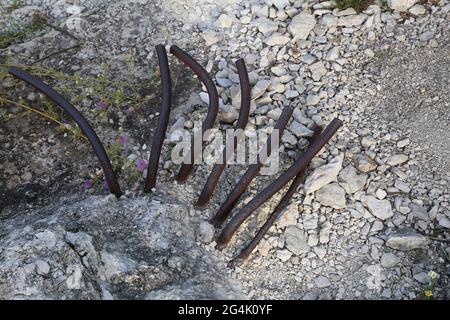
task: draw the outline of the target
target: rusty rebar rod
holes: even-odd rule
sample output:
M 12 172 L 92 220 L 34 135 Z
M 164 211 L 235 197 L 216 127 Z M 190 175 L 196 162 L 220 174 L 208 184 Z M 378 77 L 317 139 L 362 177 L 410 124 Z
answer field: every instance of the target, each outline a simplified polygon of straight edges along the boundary
M 218 114 L 219 98 L 216 86 L 208 72 L 186 52 L 174 45 L 170 47 L 170 52 L 190 68 L 192 69 L 206 87 L 209 97 L 209 103 L 208 112 L 206 117 L 202 124 L 202 151 L 204 146 L 203 137 L 204 132 L 212 127 Z M 189 163 L 183 162 L 176 178 L 177 182 L 184 182 L 193 168 L 196 156 L 194 147 L 195 145 L 194 140 L 191 145 L 190 159 Z
M 199 207 L 204 207 L 209 201 L 211 197 L 228 160 L 235 151 L 239 140 L 235 134 L 232 146 L 225 146 L 224 150 L 221 155 L 222 161 L 215 164 L 200 195 L 196 205 Z M 243 59 L 239 59 L 236 63 L 237 68 L 240 81 L 241 97 L 241 102 L 239 116 L 235 129 L 240 134 L 239 130 L 244 130 L 248 122 L 250 110 L 251 96 L 251 91 L 247 69 Z
M 162 86 L 162 99 L 160 111 L 160 116 L 158 126 L 155 132 L 152 144 L 150 157 L 148 165 L 146 181 L 144 188 L 144 192 L 149 192 L 155 187 L 158 167 L 162 147 L 165 136 L 167 130 L 172 102 L 171 83 L 170 72 L 167 55 L 164 45 L 158 45 L 155 47 L 158 56 L 160 73 Z
M 10 74 L 26 82 L 45 95 L 57 105 L 60 107 L 70 115 L 78 125 L 91 144 L 103 170 L 111 193 L 115 194 L 118 199 L 122 194 L 121 190 L 106 152 L 100 140 L 93 129 L 88 122 L 80 112 L 62 96 L 51 87 L 43 82 L 39 79 L 16 67 L 11 67 L 7 69 Z
M 288 190 L 279 202 L 271 214 L 252 240 L 240 251 L 240 253 L 231 260 L 228 265 L 229 267 L 233 267 L 240 264 L 245 261 L 257 246 L 273 224 L 285 213 L 285 210 L 289 205 L 292 198 L 297 191 L 298 187 L 303 183 L 305 174 L 307 167 L 305 169 L 301 170 L 294 179 L 291 184 Z M 314 132 L 310 140 L 310 145 L 315 142 L 322 130 L 322 126 L 317 126 L 314 128 Z
M 310 148 L 303 154 L 282 174 L 274 181 L 242 208 L 238 212 L 230 221 L 222 231 L 217 240 L 217 250 L 225 247 L 241 224 L 258 208 L 282 188 L 302 170 L 306 168 L 309 163 L 315 156 L 325 145 L 342 125 L 342 121 L 336 118 L 326 127 L 326 128 L 315 142 L 311 144 Z
M 210 219 L 210 223 L 216 226 L 224 221 L 246 189 L 259 172 L 263 164 L 261 160 L 264 151 L 268 158 L 272 151 L 271 145 L 272 133 L 268 138 L 265 146 L 259 153 L 256 163 L 250 165 L 233 190 L 212 219 Z M 280 138 L 282 136 L 285 128 L 292 115 L 293 111 L 292 107 L 286 106 L 283 110 L 279 118 L 274 127 L 274 130 L 278 130 Z

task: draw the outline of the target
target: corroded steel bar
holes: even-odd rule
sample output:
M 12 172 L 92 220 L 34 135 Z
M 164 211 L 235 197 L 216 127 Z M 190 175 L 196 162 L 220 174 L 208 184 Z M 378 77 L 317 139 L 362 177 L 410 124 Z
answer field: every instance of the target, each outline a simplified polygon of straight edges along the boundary
M 240 264 L 245 261 L 257 246 L 261 240 L 265 235 L 273 224 L 283 215 L 284 211 L 288 206 L 293 196 L 297 191 L 298 187 L 303 182 L 305 173 L 307 169 L 305 166 L 305 169 L 301 170 L 294 179 L 291 184 L 288 190 L 283 197 L 279 202 L 267 220 L 259 230 L 253 239 L 249 242 L 247 246 L 243 248 L 237 256 L 232 259 L 229 263 L 229 267 L 233 267 Z M 322 126 L 316 126 L 314 129 L 314 133 L 310 140 L 310 146 L 317 139 L 320 134 L 322 130 Z
M 95 132 L 88 122 L 79 111 L 62 96 L 48 85 L 24 71 L 16 67 L 9 67 L 8 72 L 14 76 L 26 82 L 44 94 L 71 116 L 78 125 L 91 144 L 103 169 L 110 191 L 119 198 L 122 194 L 120 187 L 117 181 L 112 167 L 110 161 L 104 148 Z
M 302 170 L 306 168 L 309 163 L 315 156 L 325 145 L 342 125 L 342 121 L 336 118 L 326 127 L 326 128 L 315 142 L 311 144 L 310 148 L 302 155 L 281 175 L 261 192 L 258 194 L 237 213 L 226 226 L 222 231 L 218 239 L 216 248 L 221 249 L 230 241 L 234 233 L 245 220 L 258 208 L 282 188 Z
M 197 202 L 197 207 L 203 207 L 208 203 L 217 184 L 222 173 L 225 168 L 227 161 L 235 151 L 238 143 L 238 138 L 236 135 L 233 140 L 233 146 L 226 146 L 221 156 L 222 160 L 221 163 L 216 163 L 213 168 L 201 193 Z M 236 130 L 244 130 L 248 122 L 250 110 L 251 96 L 251 91 L 247 69 L 243 59 L 239 59 L 236 63 L 237 68 L 240 81 L 241 95 L 241 102 L 239 116 L 235 129 Z
M 172 102 L 171 84 L 170 71 L 166 51 L 164 45 L 158 45 L 155 47 L 158 56 L 161 80 L 162 84 L 162 101 L 160 111 L 160 116 L 158 126 L 155 132 L 152 144 L 150 157 L 148 165 L 146 181 L 144 189 L 144 192 L 150 192 L 152 188 L 156 186 L 156 179 L 159 161 L 162 147 L 165 136 L 167 130 Z
M 239 199 L 251 182 L 259 172 L 263 164 L 260 160 L 261 159 L 261 155 L 264 149 L 268 150 L 267 151 L 267 156 L 270 156 L 271 152 L 271 145 L 272 135 L 268 137 L 265 147 L 263 148 L 258 156 L 258 160 L 255 164 L 251 164 L 245 173 L 241 178 L 228 197 L 222 205 L 214 217 L 209 221 L 216 226 L 225 220 Z M 280 138 L 283 134 L 284 130 L 293 112 L 292 107 L 286 106 L 283 110 L 281 115 L 274 127 L 274 130 L 278 130 Z
M 202 124 L 202 138 L 204 132 L 212 127 L 216 118 L 218 113 L 219 99 L 217 89 L 211 77 L 205 69 L 186 52 L 176 46 L 171 46 L 170 52 L 185 64 L 192 69 L 206 87 L 209 97 L 209 103 L 208 112 L 206 117 Z M 194 165 L 195 158 L 194 141 L 191 146 L 190 159 L 190 163 L 183 163 L 176 178 L 177 182 L 182 182 L 186 180 Z M 203 147 L 203 140 L 202 142 L 202 149 Z

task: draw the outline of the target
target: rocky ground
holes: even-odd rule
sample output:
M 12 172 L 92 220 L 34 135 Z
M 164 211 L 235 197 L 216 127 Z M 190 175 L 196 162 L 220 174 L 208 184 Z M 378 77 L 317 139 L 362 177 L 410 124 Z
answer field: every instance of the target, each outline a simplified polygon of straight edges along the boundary
M 206 298 L 297 299 L 448 299 L 449 249 L 448 240 L 450 221 L 448 183 L 450 176 L 449 157 L 450 1 L 389 0 L 386 4 L 376 2 L 360 14 L 349 8 L 339 10 L 329 1 L 228 1 L 184 0 L 176 3 L 144 0 L 130 1 L 71 1 L 28 0 L 1 3 L 0 61 L 3 66 L 12 64 L 27 65 L 30 71 L 56 86 L 87 116 L 114 158 L 126 196 L 116 202 L 101 185 L 101 172 L 87 142 L 74 138 L 75 128 L 31 90 L 2 73 L 0 121 L 0 297 L 5 298 Z M 326 125 L 335 116 L 344 121 L 343 128 L 313 162 L 307 180 L 284 215 L 270 231 L 247 263 L 232 270 L 225 263 L 247 243 L 282 196 L 281 192 L 254 214 L 224 251 L 214 250 L 213 228 L 204 221 L 213 215 L 244 171 L 246 166 L 229 166 L 207 210 L 197 210 L 193 206 L 211 166 L 200 165 L 185 185 L 175 184 L 173 177 L 178 167 L 169 160 L 173 137 L 169 134 L 163 153 L 157 194 L 142 195 L 143 174 L 136 163 L 147 158 L 159 105 L 159 80 L 154 44 L 175 44 L 193 54 L 215 77 L 221 100 L 218 128 L 227 129 L 237 119 L 239 104 L 239 83 L 233 61 L 240 57 L 245 59 L 253 88 L 249 128 L 271 128 L 285 105 L 295 108 L 293 119 L 283 137 L 281 164 L 286 169 L 304 146 L 314 124 Z M 206 114 L 204 92 L 195 77 L 170 56 L 175 96 L 170 130 L 183 126 L 188 129 Z M 14 102 L 42 108 L 64 124 L 62 128 L 34 113 L 27 113 Z M 242 199 L 245 203 L 275 177 L 259 175 Z

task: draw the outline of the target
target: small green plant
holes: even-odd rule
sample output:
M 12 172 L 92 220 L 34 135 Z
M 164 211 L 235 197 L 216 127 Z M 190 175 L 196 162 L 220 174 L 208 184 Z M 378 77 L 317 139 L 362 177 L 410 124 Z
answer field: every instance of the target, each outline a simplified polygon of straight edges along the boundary
M 9 13 L 13 11 L 22 7 L 23 5 L 23 1 L 21 0 L 12 0 L 10 4 L 6 9 L 8 13 Z
M 124 133 L 122 128 L 119 129 L 119 134 L 112 144 L 107 147 L 106 151 L 113 167 L 114 171 L 119 172 L 122 177 L 123 175 L 130 184 L 134 184 L 140 180 L 143 176 L 143 172 L 147 169 L 148 161 L 141 159 L 134 160 L 127 157 L 126 153 L 127 137 Z M 93 190 L 93 186 L 98 184 L 103 180 L 103 188 L 107 189 L 108 185 L 101 170 L 97 171 L 88 174 L 88 178 L 83 179 L 83 185 L 86 190 Z
M 30 113 L 34 113 L 48 120 L 49 120 L 57 125 L 56 129 L 57 133 L 62 132 L 67 132 L 71 134 L 75 139 L 86 139 L 79 127 L 75 124 L 65 123 L 59 119 L 59 117 L 53 110 L 53 106 L 49 103 L 43 103 L 42 110 L 37 109 L 29 105 L 21 99 L 18 102 L 7 99 L 0 96 L 0 107 L 6 107 L 12 105 L 23 108 L 25 111 L 18 115 L 24 116 Z M 14 116 L 10 113 L 5 113 L 2 120 L 6 122 L 10 120 Z
M 97 117 L 98 115 L 100 120 L 107 120 L 107 112 L 111 112 L 126 108 L 124 111 L 129 109 L 138 110 L 141 106 L 146 105 L 153 95 L 143 95 L 140 90 L 145 87 L 152 88 L 152 82 L 131 83 L 126 81 L 115 80 L 111 79 L 109 67 L 105 64 L 101 64 L 101 71 L 98 76 L 90 76 L 72 75 L 64 73 L 54 69 L 40 66 L 31 66 L 11 64 L 0 64 L 0 79 L 13 77 L 7 73 L 7 68 L 13 66 L 23 69 L 31 74 L 48 82 L 56 82 L 55 89 L 63 94 L 70 97 L 70 102 L 76 106 L 81 105 L 83 100 L 88 99 L 94 102 L 96 108 L 91 109 Z M 83 88 L 90 88 L 91 93 L 87 96 Z
M 336 0 L 337 9 L 338 8 L 342 10 L 350 7 L 354 9 L 358 12 L 362 12 L 362 11 L 366 10 L 369 5 L 373 4 L 374 0 Z
M 12 23 L 6 28 L 0 32 L 0 48 L 4 48 L 11 44 L 12 42 L 17 41 L 32 33 L 42 30 L 47 26 L 39 21 L 34 21 L 24 25 L 20 25 L 16 23 Z
M 424 288 L 422 293 L 421 295 L 423 299 L 428 300 L 432 300 L 433 298 L 433 292 L 436 282 L 438 275 L 436 272 L 432 271 L 431 270 L 428 274 L 431 280 L 430 281 L 428 285 Z
M 123 166 L 123 161 L 122 157 L 121 157 L 124 146 L 120 142 L 120 135 L 106 150 L 107 153 L 111 161 L 111 163 L 114 169 L 117 170 L 119 166 Z
M 18 117 L 33 113 L 56 124 L 55 129 L 56 133 L 63 132 L 76 139 L 86 139 L 78 126 L 57 107 L 43 95 L 39 93 L 37 101 L 30 102 L 20 97 L 23 84 L 8 73 L 7 68 L 13 66 L 20 68 L 50 84 L 64 96 L 70 97 L 70 102 L 82 111 L 91 123 L 109 123 L 110 116 L 118 112 L 131 115 L 140 110 L 141 106 L 148 105 L 149 101 L 154 98 L 154 94 L 146 94 L 141 88 L 153 88 L 155 83 L 151 80 L 138 83 L 134 83 L 112 79 L 110 68 L 107 64 L 101 65 L 101 70 L 97 76 L 87 76 L 76 74 L 67 74 L 52 68 L 35 65 L 29 66 L 6 63 L 0 65 L 0 81 L 8 81 L 8 91 L 0 90 L 0 121 L 8 121 L 13 117 Z M 120 177 L 124 177 L 128 183 L 134 185 L 142 178 L 148 164 L 146 160 L 137 158 L 129 157 L 130 148 L 127 147 L 127 137 L 120 126 L 113 142 L 105 145 L 107 153 L 114 169 Z M 83 186 L 89 193 L 98 188 L 109 188 L 100 168 L 84 173 Z M 22 107 L 26 112 L 18 113 L 13 113 L 6 110 L 11 107 Z
M 124 59 L 124 63 L 126 64 L 127 68 L 128 71 L 130 75 L 132 74 L 134 69 L 135 69 L 134 60 L 133 58 L 135 54 L 135 50 L 129 49 L 127 54 L 126 55 Z

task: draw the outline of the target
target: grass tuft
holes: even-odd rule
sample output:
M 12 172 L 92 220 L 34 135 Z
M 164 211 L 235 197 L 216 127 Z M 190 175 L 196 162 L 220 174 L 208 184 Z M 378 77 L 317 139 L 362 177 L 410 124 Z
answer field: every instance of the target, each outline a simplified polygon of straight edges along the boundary
M 105 125 L 109 124 L 109 118 L 119 114 L 126 114 L 132 109 L 130 116 L 134 118 L 139 116 L 141 107 L 149 105 L 154 96 L 142 92 L 142 88 L 154 88 L 153 80 L 142 82 L 136 84 L 124 81 L 114 80 L 107 64 L 102 64 L 100 73 L 96 76 L 83 76 L 79 74 L 68 74 L 52 68 L 35 65 L 0 64 L 0 83 L 8 81 L 9 85 L 7 91 L 0 86 L 0 123 L 9 121 L 14 118 L 34 114 L 53 123 L 56 134 L 64 133 L 76 140 L 87 142 L 85 137 L 76 123 L 71 119 L 64 116 L 64 112 L 55 107 L 53 103 L 42 94 L 38 94 L 35 102 L 31 104 L 28 100 L 22 98 L 23 83 L 10 75 L 7 71 L 8 67 L 15 66 L 25 70 L 31 74 L 40 78 L 51 85 L 64 96 L 68 97 L 71 103 L 80 109 L 92 124 L 102 123 Z M 143 178 L 143 172 L 139 170 L 135 159 L 129 159 L 128 154 L 132 152 L 131 145 L 126 145 L 126 139 L 121 141 L 120 136 L 124 135 L 123 128 L 119 127 L 117 133 L 117 139 L 104 145 L 113 167 L 120 179 L 126 179 L 127 183 L 135 188 L 139 187 L 137 182 Z M 104 187 L 102 170 L 91 169 L 81 175 L 85 177 L 85 188 L 92 192 L 96 189 Z M 8 108 L 21 108 L 24 112 L 9 112 Z M 93 101 L 88 105 L 84 105 L 84 101 Z M 91 188 L 94 184 L 97 188 Z
M 10 5 L 6 7 L 6 11 L 7 13 L 11 13 L 11 12 L 20 8 L 24 6 L 24 4 L 22 0 L 13 0 L 10 4 Z
M 32 22 L 27 24 L 23 26 L 16 24 L 12 24 L 8 27 L 1 31 L 0 32 L 0 48 L 5 48 L 12 43 L 21 39 L 28 35 L 41 30 L 45 28 L 45 25 L 41 23 L 32 21 Z
M 338 8 L 342 10 L 350 7 L 354 9 L 358 12 L 361 12 L 367 9 L 368 6 L 374 3 L 374 0 L 336 0 L 337 9 Z

